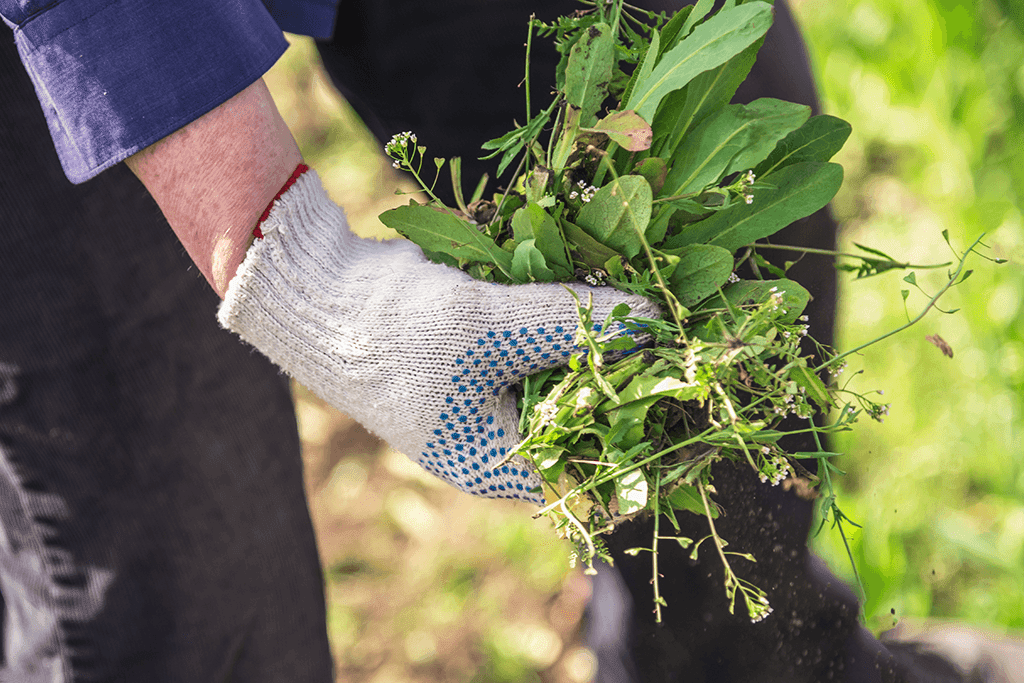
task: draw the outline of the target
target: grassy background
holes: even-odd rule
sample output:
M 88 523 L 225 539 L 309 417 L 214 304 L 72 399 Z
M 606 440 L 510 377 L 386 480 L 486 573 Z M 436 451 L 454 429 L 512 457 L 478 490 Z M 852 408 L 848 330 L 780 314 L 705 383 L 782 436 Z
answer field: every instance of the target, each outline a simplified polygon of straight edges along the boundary
M 1024 627 L 1024 471 L 1021 421 L 1024 378 L 1024 227 L 1020 199 L 1024 186 L 1024 10 L 1013 0 L 836 0 L 826 3 L 803 0 L 793 6 L 806 35 L 827 112 L 851 121 L 854 133 L 838 160 L 846 167 L 846 182 L 834 204 L 844 248 L 860 242 L 914 263 L 945 262 L 953 256 L 939 234 L 945 229 L 960 249 L 985 232 L 990 255 L 1011 259 L 1003 266 L 972 258 L 973 276 L 940 303 L 955 315 L 931 314 L 923 323 L 852 358 L 844 378 L 861 390 L 883 389 L 893 408 L 885 424 L 867 423 L 842 440 L 841 506 L 863 529 L 851 531 L 851 547 L 866 588 L 866 624 L 878 633 L 903 620 L 957 620 L 1000 630 Z M 587 681 L 593 672 L 593 658 L 578 643 L 579 620 L 589 592 L 587 580 L 566 566 L 567 549 L 555 540 L 546 522 L 532 520 L 525 506 L 473 499 L 431 479 L 297 386 L 297 407 L 305 448 L 308 490 L 328 580 L 331 632 L 342 681 Z M 393 194 L 402 182 L 316 67 L 311 44 L 298 39 L 267 79 L 310 164 L 317 168 L 360 235 L 388 236 L 376 214 L 405 200 Z M 862 281 L 843 280 L 839 349 L 854 347 L 905 322 L 902 273 Z M 838 574 L 852 578 L 841 540 L 826 528 L 812 543 Z M 942 285 L 942 271 L 917 271 L 917 281 L 927 293 Z M 923 338 L 938 333 L 953 346 L 955 357 L 949 360 Z M 912 315 L 923 307 L 926 297 L 914 289 L 907 303 Z

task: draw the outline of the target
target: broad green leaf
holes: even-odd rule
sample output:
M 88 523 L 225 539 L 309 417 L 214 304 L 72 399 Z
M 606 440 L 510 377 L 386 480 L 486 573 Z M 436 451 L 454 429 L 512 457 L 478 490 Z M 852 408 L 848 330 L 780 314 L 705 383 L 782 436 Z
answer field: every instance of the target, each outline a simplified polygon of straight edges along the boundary
M 652 141 L 652 131 L 650 125 L 634 112 L 626 110 L 613 112 L 599 121 L 591 127 L 580 128 L 586 132 L 604 133 L 614 142 L 628 151 L 634 152 L 649 149 Z
M 614 479 L 616 497 L 618 504 L 618 511 L 620 515 L 629 515 L 643 510 L 647 503 L 648 495 L 648 486 L 645 475 L 639 468 Z
M 684 226 L 680 233 L 665 241 L 665 250 L 695 243 L 711 243 L 733 251 L 742 246 L 771 235 L 795 221 L 811 214 L 825 206 L 834 196 L 842 183 L 843 169 L 838 164 L 818 162 L 800 162 L 758 179 L 771 186 L 752 190 L 753 200 L 751 204 L 739 202 L 700 221 Z
M 693 244 L 671 252 L 679 256 L 680 260 L 668 281 L 670 289 L 684 307 L 691 307 L 715 293 L 728 279 L 733 269 L 733 260 L 731 252 L 721 247 L 703 244 Z
M 664 396 L 674 398 L 681 401 L 691 400 L 698 397 L 706 390 L 702 387 L 685 382 L 673 377 L 662 377 L 641 375 L 636 377 L 620 392 L 618 396 L 623 405 L 655 396 L 659 397 Z
M 654 218 L 649 223 L 645 236 L 650 245 L 658 245 L 664 238 L 671 218 L 675 213 L 675 207 L 662 204 Z
M 663 159 L 656 157 L 648 157 L 635 166 L 634 173 L 643 176 L 651 187 L 653 194 L 657 195 L 663 186 L 667 175 L 667 165 Z
M 778 280 L 750 281 L 746 280 L 730 284 L 723 289 L 724 296 L 735 307 L 745 307 L 766 303 L 776 293 L 781 294 L 780 306 L 786 313 L 779 319 L 788 324 L 792 324 L 802 313 L 810 299 L 810 293 L 798 283 L 787 279 Z M 716 296 L 708 301 L 701 309 L 710 309 L 719 308 L 723 305 L 720 297 Z
M 530 239 L 534 238 L 533 226 L 529 212 L 524 207 L 516 211 L 513 215 L 511 222 L 514 241 L 518 244 Z
M 798 129 L 790 133 L 780 141 L 770 155 L 756 167 L 755 174 L 759 177 L 777 170 L 785 166 L 802 161 L 829 161 L 842 147 L 852 131 L 849 122 L 827 115 L 813 116 Z
M 551 282 L 556 279 L 553 271 L 547 265 L 543 255 L 537 248 L 533 239 L 528 239 L 518 244 L 513 255 L 511 268 L 513 276 L 517 282 Z
M 696 487 L 686 484 L 681 484 L 672 491 L 668 498 L 668 502 L 674 509 L 689 511 L 699 515 L 705 515 L 705 510 L 703 501 Z M 709 506 L 713 518 L 717 518 L 718 514 L 717 506 Z
M 592 237 L 579 226 L 563 218 L 561 222 L 563 232 L 573 251 L 577 253 L 585 264 L 590 267 L 604 269 L 606 263 L 609 259 L 622 257 L 617 252 L 601 243 Z
M 567 253 L 565 242 L 554 218 L 538 205 L 531 204 L 526 207 L 530 217 L 536 246 L 544 256 L 548 266 L 555 272 L 556 279 L 561 280 L 571 279 L 573 275 L 573 269 Z
M 499 247 L 487 236 L 461 218 L 425 205 L 410 205 L 389 210 L 380 215 L 380 220 L 386 225 L 427 251 L 446 253 L 457 258 L 493 264 L 507 276 L 511 278 L 512 255 Z
M 657 397 L 650 397 L 644 400 L 636 400 L 626 405 L 607 412 L 610 428 L 605 438 L 606 443 L 622 449 L 632 448 L 643 440 L 645 435 L 645 422 L 648 409 L 657 401 Z
M 684 136 L 709 115 L 729 103 L 741 83 L 751 70 L 763 39 L 760 39 L 726 62 L 697 76 L 684 88 L 671 94 L 663 100 L 655 116 L 653 127 L 657 134 L 653 148 L 655 154 L 669 159 L 674 156 Z
M 673 196 L 698 191 L 709 185 L 716 184 L 724 175 L 753 167 L 770 154 L 780 139 L 800 126 L 810 116 L 810 107 L 763 97 L 747 105 L 729 105 L 709 117 L 684 139 L 679 156 L 674 159 L 663 190 L 664 194 Z
M 580 125 L 589 126 L 594 123 L 596 114 L 608 93 L 608 84 L 611 79 L 614 62 L 614 37 L 611 29 L 607 24 L 597 23 L 586 30 L 571 49 L 566 70 L 565 95 L 567 101 L 581 110 Z
M 805 366 L 798 366 L 792 369 L 790 375 L 797 385 L 804 388 L 807 397 L 814 401 L 821 409 L 826 411 L 833 407 L 834 403 L 825 385 L 819 377 Z
M 640 236 L 646 230 L 652 210 L 652 191 L 645 178 L 637 175 L 628 175 L 615 180 L 601 188 L 580 211 L 577 217 L 577 224 L 599 242 L 630 258 L 639 253 L 642 247 Z
M 651 36 L 651 40 L 645 53 L 634 72 L 622 95 L 621 100 L 626 101 L 628 100 L 633 88 L 637 82 L 644 80 L 649 76 L 659 56 L 661 35 L 658 31 Z
M 695 25 L 709 14 L 712 9 L 714 4 L 714 0 L 698 0 L 683 25 L 680 34 L 684 36 L 688 35 Z
M 726 170 L 726 175 L 733 173 L 751 169 L 767 157 L 775 148 L 778 142 L 791 132 L 803 125 L 810 118 L 811 110 L 808 106 L 771 98 L 761 98 L 744 106 L 749 115 L 756 117 L 752 124 L 749 142 L 745 148 L 740 151 Z
M 535 240 L 535 246 L 543 256 L 546 264 L 554 273 L 554 280 L 568 280 L 572 278 L 573 271 L 561 233 L 555 220 L 539 205 L 531 202 L 525 207 L 518 209 L 513 216 L 511 223 L 514 239 L 517 245 L 529 240 Z
M 655 63 L 668 51 L 675 47 L 681 39 L 688 35 L 682 32 L 682 28 L 687 22 L 693 10 L 693 6 L 685 6 L 675 13 L 672 17 L 662 28 L 658 34 L 660 46 L 657 53 Z
M 752 2 L 741 6 L 720 12 L 697 28 L 676 46 L 665 53 L 650 75 L 642 82 L 637 83 L 624 109 L 633 109 L 646 120 L 651 120 L 661 101 L 668 94 L 684 86 L 697 75 L 722 64 L 764 35 L 772 21 L 772 6 L 764 2 Z

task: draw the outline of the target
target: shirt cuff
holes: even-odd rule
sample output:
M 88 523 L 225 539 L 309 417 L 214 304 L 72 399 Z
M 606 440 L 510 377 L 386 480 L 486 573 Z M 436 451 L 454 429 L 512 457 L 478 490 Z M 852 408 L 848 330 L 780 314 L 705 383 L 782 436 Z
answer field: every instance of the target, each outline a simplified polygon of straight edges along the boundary
M 79 184 L 207 113 L 260 78 L 288 47 L 281 31 L 259 0 L 214 3 L 207 0 L 176 0 L 172 2 L 140 2 L 136 0 L 102 0 L 98 2 L 58 2 L 15 27 L 15 39 L 23 62 L 33 81 L 64 171 L 71 182 Z

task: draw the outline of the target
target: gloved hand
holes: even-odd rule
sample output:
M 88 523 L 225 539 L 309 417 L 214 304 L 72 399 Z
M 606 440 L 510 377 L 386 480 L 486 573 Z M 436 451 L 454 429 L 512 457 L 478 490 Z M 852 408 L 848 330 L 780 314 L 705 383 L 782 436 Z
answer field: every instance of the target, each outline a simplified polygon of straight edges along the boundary
M 227 291 L 218 315 L 221 325 L 235 332 L 321 398 L 347 414 L 431 472 L 469 493 L 489 497 L 517 498 L 543 504 L 543 495 L 531 491 L 541 483 L 531 466 L 517 455 L 498 466 L 519 441 L 517 404 L 510 386 L 529 374 L 569 362 L 577 325 L 577 306 L 571 294 L 559 284 L 502 285 L 478 281 L 456 269 L 428 262 L 417 245 L 404 240 L 378 241 L 358 238 L 349 231 L 343 211 L 328 198 L 315 171 L 301 175 L 274 205 Z M 659 309 L 650 301 L 609 288 L 595 289 L 573 285 L 583 301 L 593 292 L 594 320 L 604 320 L 615 304 L 630 304 L 632 316 L 656 317 Z

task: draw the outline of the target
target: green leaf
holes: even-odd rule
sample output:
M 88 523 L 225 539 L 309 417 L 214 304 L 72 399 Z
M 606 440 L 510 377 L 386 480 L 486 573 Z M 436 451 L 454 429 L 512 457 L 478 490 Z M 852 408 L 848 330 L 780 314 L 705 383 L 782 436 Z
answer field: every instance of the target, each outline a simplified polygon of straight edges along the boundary
M 687 33 L 682 32 L 682 28 L 688 22 L 689 16 L 692 12 L 694 6 L 685 6 L 675 13 L 667 23 L 663 26 L 658 35 L 660 44 L 656 57 L 655 63 L 668 51 L 675 47 L 679 41 L 686 37 Z
M 684 86 L 698 74 L 720 65 L 763 36 L 772 22 L 772 6 L 763 2 L 752 2 L 741 6 L 720 12 L 697 28 L 675 47 L 665 53 L 650 75 L 641 82 L 637 83 L 624 109 L 633 109 L 646 120 L 651 120 L 661 101 L 668 94 Z
M 744 280 L 730 284 L 722 290 L 729 303 L 737 307 L 745 307 L 764 304 L 777 292 L 782 293 L 781 306 L 787 313 L 779 319 L 790 325 L 800 316 L 810 299 L 810 293 L 798 283 L 787 279 L 778 280 L 754 281 Z M 701 306 L 701 310 L 721 308 L 725 305 L 719 296 L 714 296 Z
M 619 392 L 615 401 L 606 401 L 594 411 L 599 415 L 611 408 L 619 408 L 639 402 L 643 403 L 653 398 L 670 397 L 682 401 L 692 400 L 699 397 L 707 390 L 703 387 L 687 383 L 673 377 L 663 377 L 648 375 L 638 375 L 631 380 L 623 390 Z
M 824 207 L 837 192 L 842 182 L 843 170 L 838 164 L 817 162 L 801 162 L 784 168 L 761 179 L 769 187 L 753 189 L 753 203 L 738 202 L 701 221 L 685 226 L 679 234 L 665 241 L 664 247 L 668 249 L 695 243 L 712 243 L 733 251 L 742 246 L 771 235 L 799 219 L 807 216 Z
M 577 217 L 577 224 L 599 242 L 630 258 L 638 254 L 642 247 L 640 236 L 646 230 L 652 210 L 652 190 L 644 177 L 635 175 L 628 175 L 615 180 L 601 188 L 580 211 Z
M 629 110 L 613 112 L 590 127 L 584 127 L 580 129 L 586 132 L 604 133 L 614 142 L 628 151 L 634 152 L 649 149 L 652 141 L 652 131 L 650 125 L 634 112 Z
M 643 176 L 651 187 L 652 191 L 655 195 L 659 193 L 664 184 L 667 173 L 667 165 L 663 159 L 656 157 L 648 157 L 637 164 L 633 173 Z
M 825 385 L 818 376 L 805 366 L 797 366 L 791 370 L 790 377 L 796 382 L 798 386 L 803 387 L 806 393 L 807 397 L 814 401 L 822 410 L 826 411 L 834 407 L 834 403 Z
M 915 272 L 911 272 L 902 279 L 906 282 L 912 285 L 916 285 L 916 276 Z
M 536 246 L 534 239 L 528 239 L 518 244 L 513 255 L 511 268 L 514 279 L 518 282 L 524 283 L 531 282 L 553 282 L 556 278 L 554 272 L 548 267 L 543 255 Z
M 645 236 L 650 245 L 657 245 L 661 243 L 664 238 L 668 228 L 670 220 L 676 211 L 676 206 L 670 206 L 662 205 L 653 219 L 649 223 Z
M 733 259 L 731 253 L 722 247 L 702 244 L 693 244 L 671 252 L 681 259 L 669 278 L 669 287 L 683 306 L 691 307 L 715 293 L 719 287 L 726 283 L 733 269 Z
M 682 36 L 688 35 L 695 26 L 709 14 L 714 5 L 714 0 L 698 0 L 693 9 L 687 17 L 680 32 Z
M 639 63 L 622 94 L 621 101 L 627 101 L 636 83 L 647 78 L 651 72 L 659 56 L 661 35 L 659 32 L 654 32 L 652 36 L 649 44 L 642 59 Z
M 647 503 L 648 495 L 648 486 L 645 475 L 639 468 L 614 479 L 616 498 L 618 502 L 619 515 L 627 515 L 643 510 Z
M 611 29 L 607 24 L 597 23 L 587 29 L 571 49 L 566 70 L 565 97 L 568 102 L 581 110 L 580 125 L 589 126 L 593 124 L 596 114 L 608 93 L 608 84 L 611 79 L 614 62 L 614 37 Z
M 795 163 L 805 161 L 827 162 L 840 150 L 853 130 L 848 122 L 828 115 L 819 115 L 810 118 L 798 129 L 790 133 L 780 141 L 770 155 L 753 170 L 758 177 Z
M 613 258 L 622 258 L 619 253 L 597 241 L 579 226 L 563 218 L 561 222 L 563 232 L 572 250 L 576 252 L 584 263 L 591 268 L 604 269 L 607 261 Z
M 663 100 L 655 116 L 653 127 L 656 132 L 655 142 L 653 146 L 655 155 L 673 158 L 683 137 L 708 116 L 729 103 L 740 85 L 752 68 L 763 39 L 760 39 L 726 62 L 697 76 L 684 88 L 671 94 Z
M 668 503 L 674 508 L 680 510 L 685 510 L 700 515 L 705 515 L 705 510 L 703 501 L 696 487 L 686 484 L 681 484 L 672 491 L 668 498 Z M 710 506 L 713 518 L 717 518 L 718 514 L 717 506 Z
M 555 273 L 557 280 L 567 280 L 573 278 L 573 268 L 568 256 L 565 242 L 554 218 L 538 205 L 532 204 L 526 207 L 530 217 L 534 239 L 537 247 L 543 255 L 548 265 Z
M 380 214 L 380 219 L 384 224 L 428 251 L 437 252 L 472 261 L 493 264 L 507 276 L 511 278 L 512 255 L 499 247 L 494 241 L 461 218 L 425 205 L 399 207 Z
M 724 175 L 753 167 L 771 153 L 780 139 L 806 121 L 811 112 L 809 107 L 763 97 L 747 105 L 729 105 L 709 117 L 684 139 L 681 154 L 673 162 L 665 184 L 664 194 L 675 195 L 698 191 L 709 185 L 716 184 Z

